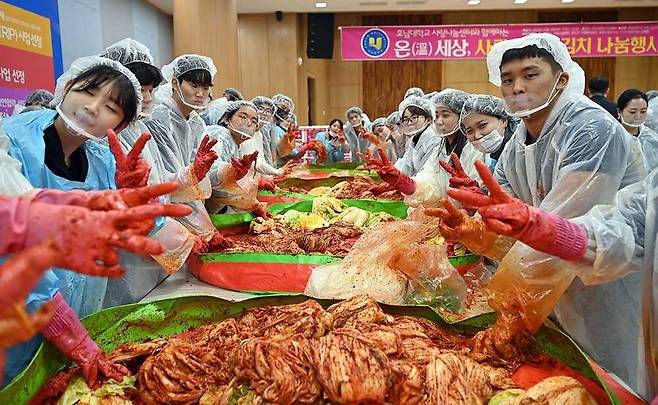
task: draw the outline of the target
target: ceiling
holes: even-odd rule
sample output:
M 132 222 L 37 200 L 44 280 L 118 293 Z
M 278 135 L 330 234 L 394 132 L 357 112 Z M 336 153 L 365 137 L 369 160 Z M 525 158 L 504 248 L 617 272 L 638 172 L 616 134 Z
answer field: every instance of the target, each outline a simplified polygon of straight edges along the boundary
M 325 0 L 327 8 L 315 8 L 316 0 L 236 0 L 238 14 L 257 13 L 266 13 L 279 11 L 286 12 L 354 12 L 358 13 L 377 12 L 424 11 L 461 10 L 507 10 L 540 9 L 594 8 L 611 7 L 617 8 L 626 7 L 658 7 L 658 0 L 576 0 L 569 4 L 564 4 L 559 0 L 529 0 L 524 4 L 520 5 L 514 4 L 514 0 L 481 0 L 479 5 L 471 6 L 467 5 L 467 0 Z M 173 14 L 173 0 L 146 0 L 168 14 Z

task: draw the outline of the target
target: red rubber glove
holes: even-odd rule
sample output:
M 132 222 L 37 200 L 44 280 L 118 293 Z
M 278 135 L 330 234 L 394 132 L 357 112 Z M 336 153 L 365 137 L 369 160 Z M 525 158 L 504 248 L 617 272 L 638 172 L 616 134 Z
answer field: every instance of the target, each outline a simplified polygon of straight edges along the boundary
M 241 179 L 246 176 L 249 170 L 256 160 L 258 155 L 258 151 L 256 151 L 251 154 L 246 155 L 239 159 L 231 159 L 231 162 L 235 177 L 236 181 Z
M 295 158 L 300 159 L 309 151 L 313 151 L 314 149 L 314 143 L 313 141 L 309 141 L 305 143 L 294 149 L 295 154 Z
M 279 142 L 277 146 L 277 151 L 280 156 L 288 156 L 292 152 L 295 147 L 296 143 L 297 131 L 297 126 L 290 125 L 286 131 L 284 135 Z
M 268 178 L 260 177 L 258 183 L 258 189 L 261 190 L 269 190 L 267 191 L 275 192 L 276 188 L 276 183 L 274 178 Z
M 61 254 L 56 266 L 80 272 L 88 275 L 113 277 L 122 275 L 124 271 L 119 264 L 119 255 L 115 248 L 122 248 L 137 254 L 148 255 L 159 255 L 165 250 L 158 242 L 147 237 L 154 224 L 155 219 L 160 216 L 183 216 L 191 214 L 191 208 L 177 205 L 155 204 L 134 207 L 122 210 L 106 211 L 92 211 L 82 207 L 46 204 L 35 202 L 30 205 L 26 221 L 25 246 L 31 246 L 46 240 L 52 240 Z
M 90 337 L 87 331 L 79 320 L 76 314 L 64 300 L 61 293 L 57 293 L 52 301 L 55 306 L 55 312 L 52 321 L 43 329 L 42 333 L 46 339 L 52 343 L 64 354 L 75 362 L 81 368 L 89 387 L 93 389 L 101 385 L 104 377 L 118 381 L 122 381 L 124 377 L 131 374 L 127 368 L 109 360 L 94 341 Z
M 451 155 L 451 160 L 453 164 L 452 168 L 447 162 L 441 161 L 440 164 L 444 170 L 448 172 L 451 176 L 449 183 L 452 188 L 463 189 L 467 189 L 475 192 L 476 189 L 481 191 L 478 182 L 469 177 L 465 172 L 458 156 L 454 152 Z M 484 191 L 480 193 L 484 195 Z
M 218 157 L 217 153 L 212 148 L 217 144 L 217 140 L 210 141 L 209 135 L 207 133 L 203 139 L 198 150 L 193 163 L 193 169 L 198 181 L 202 181 L 205 177 L 215 161 Z
M 220 232 L 216 231 L 213 236 L 207 244 L 207 252 L 215 252 L 221 250 L 225 248 L 230 244 L 223 236 Z
M 207 253 L 208 251 L 208 242 L 204 239 L 198 236 L 195 236 L 194 243 L 192 248 L 192 252 L 197 255 Z
M 414 180 L 394 167 L 383 150 L 382 148 L 378 148 L 379 155 L 382 159 L 377 159 L 373 157 L 364 156 L 363 158 L 368 166 L 378 166 L 377 172 L 382 180 L 391 186 L 404 194 L 409 195 L 413 194 L 417 188 Z
M 559 216 L 529 205 L 506 194 L 495 180 L 484 163 L 478 161 L 475 166 L 490 194 L 482 195 L 464 190 L 449 190 L 447 194 L 459 201 L 479 208 L 479 212 L 487 228 L 499 234 L 510 236 L 537 250 L 568 260 L 575 260 L 583 257 L 586 252 L 588 244 L 587 234 L 584 228 Z
M 143 133 L 137 140 L 128 154 L 124 154 L 117 136 L 113 130 L 109 129 L 107 131 L 110 149 L 116 160 L 116 168 L 115 181 L 118 189 L 127 188 L 143 187 L 147 185 L 151 167 L 140 155 L 146 144 L 151 138 L 150 133 Z

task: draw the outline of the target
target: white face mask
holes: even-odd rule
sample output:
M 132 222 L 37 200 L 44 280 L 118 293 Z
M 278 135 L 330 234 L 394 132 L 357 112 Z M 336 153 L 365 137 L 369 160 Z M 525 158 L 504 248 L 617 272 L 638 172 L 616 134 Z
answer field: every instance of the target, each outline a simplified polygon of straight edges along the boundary
M 442 132 L 440 128 L 438 128 L 435 124 L 435 130 L 438 135 L 443 138 L 444 138 L 456 133 L 459 129 L 459 125 L 456 126 L 452 131 L 445 133 Z
M 254 133 L 252 131 L 250 135 L 248 132 L 244 132 L 244 128 L 241 130 L 234 127 L 229 120 L 228 124 L 228 128 L 232 131 L 240 135 L 242 140 L 248 140 L 252 138 Z
M 412 137 L 425 131 L 429 126 L 429 124 L 417 129 L 410 132 L 404 132 L 405 136 L 410 137 Z
M 644 124 L 646 120 L 639 119 L 630 121 L 630 122 L 625 121 L 623 114 L 620 114 L 620 119 L 623 124 L 629 127 L 635 128 L 639 128 L 640 127 Z
M 474 148 L 483 153 L 492 153 L 497 151 L 504 141 L 504 137 L 499 132 L 497 128 L 490 132 L 490 133 L 479 139 L 471 142 Z
M 183 95 L 179 84 L 177 87 L 178 89 L 178 94 L 181 102 L 188 107 L 198 111 L 204 110 L 207 106 L 209 102 L 209 96 L 204 103 L 200 105 L 192 104 L 186 101 L 185 97 Z
M 102 142 L 104 140 L 91 134 L 85 130 L 73 119 L 69 117 L 61 111 L 60 105 L 57 105 L 55 108 L 57 112 L 64 122 L 67 130 L 71 135 L 85 137 L 97 142 Z
M 526 109 L 518 111 L 511 111 L 509 107 L 506 107 L 507 112 L 511 117 L 518 118 L 527 118 L 531 115 L 540 111 L 546 108 L 554 99 L 559 93 L 555 91 L 559 82 L 561 76 L 559 76 L 552 88 L 551 93 L 547 100 L 539 106 L 531 109 Z

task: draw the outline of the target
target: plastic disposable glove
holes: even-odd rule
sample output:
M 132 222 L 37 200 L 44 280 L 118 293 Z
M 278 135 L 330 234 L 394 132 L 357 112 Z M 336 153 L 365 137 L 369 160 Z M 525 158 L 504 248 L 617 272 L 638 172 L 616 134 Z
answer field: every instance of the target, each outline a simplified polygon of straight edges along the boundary
M 217 144 L 218 140 L 213 140 L 211 141 L 208 134 L 206 134 L 203 139 L 198 150 L 193 163 L 193 169 L 198 181 L 202 181 L 205 177 L 215 161 L 218 157 L 217 153 L 212 148 Z
M 56 263 L 57 267 L 62 267 L 89 275 L 113 277 L 123 275 L 123 269 L 119 264 L 119 255 L 115 248 L 121 248 L 142 255 L 159 255 L 165 250 L 158 242 L 147 237 L 154 224 L 155 219 L 160 216 L 170 216 L 177 217 L 191 214 L 190 207 L 168 204 L 153 204 L 133 207 L 122 210 L 104 211 L 93 211 L 82 207 L 48 204 L 35 202 L 30 205 L 26 223 L 25 246 L 31 246 L 46 240 L 52 240 L 61 254 Z
M 45 338 L 52 343 L 64 354 L 75 362 L 81 368 L 89 387 L 93 389 L 101 385 L 103 377 L 121 382 L 125 376 L 132 374 L 127 368 L 119 364 L 110 361 L 91 338 L 73 310 L 62 297 L 61 293 L 57 293 L 52 301 L 55 306 L 55 312 L 51 321 L 42 331 Z
M 113 130 L 109 129 L 107 131 L 110 149 L 116 160 L 116 168 L 115 181 L 118 189 L 142 187 L 147 185 L 151 168 L 149 164 L 140 156 L 146 144 L 151 138 L 150 133 L 143 133 L 137 140 L 128 154 L 124 154 L 117 136 Z
M 506 194 L 495 180 L 484 163 L 476 161 L 476 168 L 489 192 L 489 196 L 465 190 L 450 190 L 449 195 L 459 201 L 479 208 L 479 212 L 488 229 L 502 235 L 510 236 L 537 250 L 568 260 L 575 260 L 581 258 L 587 250 L 588 242 L 587 234 L 584 228 L 559 216 L 529 205 Z

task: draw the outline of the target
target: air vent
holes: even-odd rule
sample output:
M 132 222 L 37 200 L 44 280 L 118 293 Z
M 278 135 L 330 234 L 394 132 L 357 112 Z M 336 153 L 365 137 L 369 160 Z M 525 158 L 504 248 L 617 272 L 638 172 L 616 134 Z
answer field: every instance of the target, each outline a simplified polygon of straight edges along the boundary
M 386 6 L 388 5 L 388 1 L 363 1 L 358 3 L 359 6 L 367 6 L 365 7 L 372 6 Z
M 397 5 L 410 6 L 414 6 L 423 5 L 427 3 L 427 1 L 425 0 L 401 0 L 396 2 Z

